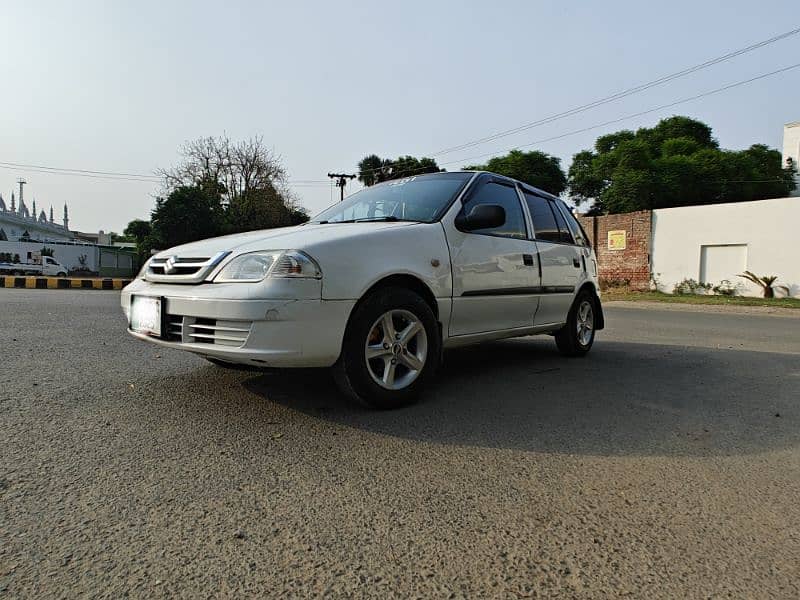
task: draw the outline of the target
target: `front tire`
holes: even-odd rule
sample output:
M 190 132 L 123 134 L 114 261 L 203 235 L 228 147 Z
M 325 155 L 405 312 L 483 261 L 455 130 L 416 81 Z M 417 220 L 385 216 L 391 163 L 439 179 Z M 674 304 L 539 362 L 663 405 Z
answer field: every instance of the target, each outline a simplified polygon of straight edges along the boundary
M 334 379 L 345 394 L 367 407 L 381 409 L 392 409 L 414 402 L 435 373 L 440 363 L 441 341 L 437 323 L 432 309 L 419 295 L 407 289 L 390 287 L 376 291 L 358 305 L 350 320 L 345 334 L 341 356 L 334 367 Z
M 595 299 L 593 295 L 586 291 L 582 291 L 577 296 L 570 310 L 565 326 L 555 334 L 555 340 L 559 351 L 565 356 L 576 357 L 585 356 L 592 347 L 595 336 L 595 326 L 597 310 Z

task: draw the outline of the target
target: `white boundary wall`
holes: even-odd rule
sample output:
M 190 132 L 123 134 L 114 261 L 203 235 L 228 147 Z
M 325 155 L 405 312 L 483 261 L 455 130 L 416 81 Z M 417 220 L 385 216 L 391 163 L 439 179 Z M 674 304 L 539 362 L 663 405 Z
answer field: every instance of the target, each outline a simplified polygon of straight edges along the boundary
M 19 254 L 22 262 L 27 262 L 27 253 L 39 252 L 43 247 L 53 249 L 53 259 L 70 269 L 76 269 L 81 267 L 80 256 L 86 256 L 86 268 L 92 271 L 99 271 L 98 261 L 99 255 L 98 247 L 90 245 L 57 244 L 45 242 L 20 242 L 0 241 L 0 252 L 15 254 Z
M 791 296 L 800 298 L 800 197 L 745 202 L 685 207 L 653 210 L 652 220 L 651 270 L 659 282 L 659 290 L 672 293 L 674 284 L 686 278 L 698 280 L 709 279 L 713 285 L 724 277 L 739 285 L 739 295 L 761 296 L 759 287 L 737 276 L 739 271 L 734 267 L 744 263 L 741 270 L 749 270 L 760 276 L 778 275 L 777 284 L 789 286 Z M 784 296 L 782 292 L 776 290 L 776 296 Z

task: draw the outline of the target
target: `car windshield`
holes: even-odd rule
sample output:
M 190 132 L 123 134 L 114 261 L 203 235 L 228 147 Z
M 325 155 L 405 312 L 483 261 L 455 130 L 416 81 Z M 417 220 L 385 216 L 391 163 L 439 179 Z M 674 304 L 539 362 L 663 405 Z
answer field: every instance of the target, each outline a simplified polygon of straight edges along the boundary
M 473 175 L 473 173 L 458 172 L 414 176 L 390 181 L 366 188 L 353 194 L 343 201 L 327 209 L 312 219 L 311 223 L 328 223 L 364 221 L 407 221 L 432 222 L 438 219 L 456 195 Z

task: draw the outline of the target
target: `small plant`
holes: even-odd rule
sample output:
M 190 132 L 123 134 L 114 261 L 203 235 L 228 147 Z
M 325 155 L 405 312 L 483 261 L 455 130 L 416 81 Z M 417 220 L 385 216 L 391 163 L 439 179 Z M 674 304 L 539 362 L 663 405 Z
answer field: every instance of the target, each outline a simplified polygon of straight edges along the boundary
M 738 275 L 738 276 L 756 284 L 762 288 L 764 298 L 774 298 L 774 290 L 779 289 L 785 292 L 788 297 L 790 289 L 786 286 L 776 286 L 775 281 L 779 278 L 776 276 L 758 276 L 750 271 L 746 271 L 743 273 Z
M 20 258 L 19 254 L 14 254 L 12 263 L 20 263 Z
M 54 250 L 51 248 L 43 247 L 40 252 L 42 257 L 48 256 L 53 258 L 54 254 Z
M 713 293 L 717 295 L 727 296 L 731 297 L 736 295 L 738 286 L 733 284 L 729 279 L 723 279 L 719 284 L 715 285 L 712 289 Z
M 690 278 L 687 278 L 677 283 L 676 283 L 673 289 L 673 294 L 678 295 L 696 295 L 708 292 L 712 286 L 708 283 L 702 283 Z

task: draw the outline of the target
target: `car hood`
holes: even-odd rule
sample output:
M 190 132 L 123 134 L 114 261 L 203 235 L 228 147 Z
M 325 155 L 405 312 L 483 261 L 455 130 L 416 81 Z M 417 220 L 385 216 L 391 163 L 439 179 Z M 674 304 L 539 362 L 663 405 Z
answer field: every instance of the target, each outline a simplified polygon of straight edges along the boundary
M 364 223 L 342 223 L 314 224 L 254 231 L 208 239 L 177 246 L 157 253 L 156 257 L 162 258 L 175 255 L 181 257 L 206 258 L 222 251 L 231 251 L 236 254 L 264 250 L 296 249 L 301 250 L 321 242 L 333 242 L 339 240 L 345 240 L 372 234 L 379 230 L 400 228 L 419 225 L 411 222 L 366 222 Z

